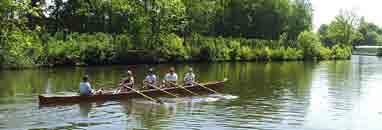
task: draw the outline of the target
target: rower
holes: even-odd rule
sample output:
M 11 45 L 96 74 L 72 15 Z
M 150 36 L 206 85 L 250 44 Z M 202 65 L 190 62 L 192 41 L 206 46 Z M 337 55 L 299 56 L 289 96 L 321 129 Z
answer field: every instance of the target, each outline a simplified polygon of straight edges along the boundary
M 87 75 L 83 77 L 82 82 L 80 82 L 80 95 L 83 96 L 89 96 L 95 94 L 101 94 L 103 93 L 103 89 L 101 88 L 100 90 L 96 91 L 92 89 L 89 81 L 89 77 Z
M 175 72 L 175 68 L 173 67 L 171 67 L 169 71 L 170 72 L 165 75 L 165 79 L 164 81 L 165 87 L 176 87 L 177 82 L 178 78 L 177 74 Z
M 124 78 L 120 84 L 120 92 L 125 93 L 123 92 L 128 92 L 130 89 L 127 87 L 134 88 L 134 77 L 132 71 L 128 70 L 127 73 L 127 77 L 125 79 Z
M 154 73 L 153 69 L 151 67 L 148 72 L 148 74 L 143 81 L 144 86 L 142 87 L 149 89 L 153 89 L 152 85 L 153 86 L 156 86 L 157 82 L 157 77 Z
M 188 71 L 185 75 L 183 82 L 184 82 L 184 85 L 193 85 L 193 84 L 195 81 L 195 74 L 193 73 L 193 69 L 190 67 Z

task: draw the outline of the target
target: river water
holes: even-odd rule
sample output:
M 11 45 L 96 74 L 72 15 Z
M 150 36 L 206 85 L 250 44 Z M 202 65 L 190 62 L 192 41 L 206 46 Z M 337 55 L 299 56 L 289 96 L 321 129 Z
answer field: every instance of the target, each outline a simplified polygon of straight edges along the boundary
M 223 89 L 217 90 L 225 95 L 237 96 L 237 98 L 230 98 L 215 100 L 203 100 L 209 98 L 209 95 L 189 97 L 185 97 L 176 102 L 161 104 L 154 104 L 143 99 L 137 99 L 125 101 L 113 101 L 98 103 L 86 103 L 47 107 L 39 106 L 37 95 L 46 93 L 55 94 L 70 93 L 78 90 L 78 83 L 83 75 L 88 74 L 91 79 L 93 86 L 98 87 L 102 86 L 106 83 L 117 83 L 121 77 L 125 75 L 127 68 L 131 68 L 137 76 L 137 80 L 141 80 L 146 69 L 151 67 L 147 65 L 129 66 L 112 66 L 81 68 L 66 68 L 17 70 L 0 70 L 0 129 L 118 129 L 137 130 L 141 129 L 156 130 L 244 130 L 252 129 L 271 130 L 382 130 L 382 59 L 366 56 L 353 56 L 351 61 L 342 61 L 307 62 L 235 63 L 209 63 L 179 64 L 175 65 L 180 76 L 184 74 L 189 66 L 193 66 L 199 81 L 223 80 L 226 76 L 229 80 Z M 164 64 L 162 65 L 152 65 L 160 76 L 172 65 Z

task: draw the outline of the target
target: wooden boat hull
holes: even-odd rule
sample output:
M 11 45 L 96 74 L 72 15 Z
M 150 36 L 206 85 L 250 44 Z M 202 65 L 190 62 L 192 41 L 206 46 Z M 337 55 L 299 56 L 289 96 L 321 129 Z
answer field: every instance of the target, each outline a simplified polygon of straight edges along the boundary
M 114 94 L 110 93 L 102 94 L 103 95 L 82 96 L 77 95 L 63 96 L 58 96 L 40 95 L 38 96 L 40 105 L 44 105 L 65 104 L 71 103 L 90 102 L 106 101 L 111 100 L 123 100 L 135 98 L 144 98 L 143 96 L 138 93 L 131 91 L 132 92 Z M 160 90 L 154 89 L 150 89 L 152 90 L 147 90 L 139 91 L 142 93 L 151 97 L 171 97 L 171 96 Z M 202 83 L 202 85 L 211 89 L 216 89 L 224 87 L 224 85 L 225 81 L 217 81 L 219 82 L 214 82 Z M 185 90 L 181 88 L 173 87 L 175 88 L 165 88 L 164 90 L 168 92 L 173 93 L 180 95 L 191 95 L 190 93 Z M 185 86 L 185 88 L 191 91 L 199 93 L 210 93 L 212 92 L 200 86 L 193 85 L 195 86 Z

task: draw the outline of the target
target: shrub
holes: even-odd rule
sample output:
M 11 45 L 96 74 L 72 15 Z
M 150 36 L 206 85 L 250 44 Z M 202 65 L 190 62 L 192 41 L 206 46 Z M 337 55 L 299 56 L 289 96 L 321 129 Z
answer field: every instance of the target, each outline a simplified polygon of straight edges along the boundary
M 111 63 L 115 57 L 114 49 L 113 44 L 111 44 L 111 36 L 103 33 L 97 33 L 93 35 L 84 34 L 80 35 L 79 36 L 77 40 L 78 44 L 80 44 L 81 54 L 81 60 L 88 64 L 104 64 Z
M 252 49 L 247 46 L 243 46 L 243 48 L 242 46 L 238 52 L 238 56 L 239 56 L 241 60 L 252 60 L 254 58 L 254 54 L 252 50 Z
M 262 47 L 264 48 L 255 48 L 254 51 L 254 59 L 260 61 L 258 60 L 265 61 L 271 60 L 270 59 L 272 54 L 272 50 L 267 47 Z
M 273 60 L 282 60 L 287 59 L 284 54 L 285 52 L 285 51 L 284 47 L 279 47 L 281 48 L 274 49 L 272 50 L 272 54 L 270 58 Z
M 305 59 L 309 59 L 314 58 L 319 55 L 319 48 L 321 45 L 319 38 L 315 33 L 311 32 L 305 32 L 307 31 L 300 33 L 300 35 L 298 37 L 298 48 L 302 49 L 304 53 L 304 57 Z
M 47 59 L 49 64 L 57 65 L 68 64 L 75 64 L 81 62 L 81 53 L 80 49 L 79 44 L 77 44 L 75 40 L 71 38 L 69 40 L 63 41 L 65 40 L 60 40 L 59 37 L 53 36 L 55 37 L 50 37 L 47 42 L 49 50 L 48 48 L 48 50 Z
M 348 59 L 350 58 L 352 54 L 351 49 L 351 47 L 342 46 L 341 44 L 337 44 L 333 46 L 332 49 L 332 54 L 331 54 L 333 59 Z
M 285 57 L 287 57 L 283 60 L 300 60 L 304 58 L 304 52 L 301 50 L 295 48 L 291 48 L 290 47 L 286 48 L 285 53 Z
M 241 43 L 237 40 L 232 40 L 230 39 L 229 43 L 228 41 L 228 45 L 227 50 L 228 48 L 230 52 L 229 53 L 230 56 L 229 59 L 234 60 L 238 60 L 242 59 L 240 57 L 239 51 L 241 50 Z
M 132 57 L 131 56 L 129 52 L 131 49 L 135 49 L 135 45 L 132 42 L 130 35 L 126 34 L 118 34 L 120 35 L 115 35 L 112 41 L 113 41 L 113 45 L 115 53 L 115 62 L 122 63 L 123 63 L 129 62 L 129 58 L 131 60 Z M 133 58 L 136 59 L 138 58 Z
M 318 58 L 321 60 L 329 60 L 331 57 L 331 52 L 332 54 L 331 50 L 323 46 L 320 46 L 319 49 L 319 53 Z
M 39 59 L 43 56 L 43 48 L 42 43 L 37 34 L 38 33 L 28 32 L 23 32 L 19 30 L 14 30 L 5 35 L 6 39 L 3 42 L 2 50 L 1 54 L 2 64 L 8 67 L 21 67 L 28 66 L 40 63 Z
M 181 61 L 185 60 L 189 58 L 186 52 L 186 48 L 183 45 L 183 39 L 178 36 L 178 35 L 172 33 L 170 34 L 164 34 L 160 36 L 160 44 L 157 48 L 158 54 L 160 58 L 156 60 L 160 61 Z

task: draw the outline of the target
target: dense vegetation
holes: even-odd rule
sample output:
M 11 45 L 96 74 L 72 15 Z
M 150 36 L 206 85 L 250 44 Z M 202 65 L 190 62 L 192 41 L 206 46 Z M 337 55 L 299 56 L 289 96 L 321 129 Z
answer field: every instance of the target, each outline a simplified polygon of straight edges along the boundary
M 46 3 L 42 0 L 0 0 L 0 65 L 18 67 L 32 65 L 75 65 L 98 64 L 116 64 L 150 62 L 195 61 L 219 61 L 242 60 L 267 61 L 276 60 L 307 60 L 346 59 L 350 58 L 351 52 L 351 45 L 359 41 L 358 34 L 375 35 L 356 25 L 357 17 L 346 13 L 340 13 L 331 24 L 321 27 L 318 34 L 312 32 L 312 7 L 309 0 L 107 0 L 52 0 L 52 3 Z

